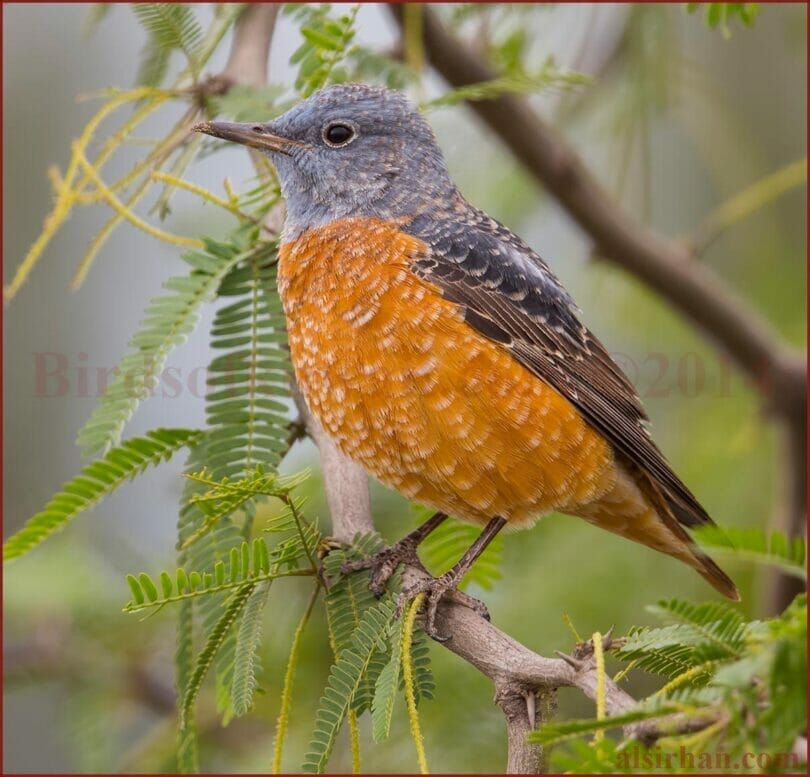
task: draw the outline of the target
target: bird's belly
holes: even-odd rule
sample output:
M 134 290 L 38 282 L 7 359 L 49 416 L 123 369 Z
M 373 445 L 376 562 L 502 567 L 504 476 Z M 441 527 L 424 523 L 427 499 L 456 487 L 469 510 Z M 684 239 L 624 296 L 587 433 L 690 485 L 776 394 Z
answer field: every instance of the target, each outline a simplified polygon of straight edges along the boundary
M 311 411 L 343 451 L 382 481 L 414 500 L 469 520 L 484 521 L 498 514 L 517 526 L 551 510 L 571 510 L 596 500 L 612 486 L 616 473 L 611 447 L 584 420 L 571 403 L 520 365 L 503 347 L 487 340 L 466 324 L 459 309 L 399 262 L 350 250 L 342 242 L 340 272 L 333 280 L 311 272 L 308 283 L 290 276 L 302 274 L 307 251 L 284 249 L 279 282 L 287 313 L 290 349 L 298 383 Z M 402 233 L 394 232 L 385 245 L 397 257 L 409 246 L 389 248 Z

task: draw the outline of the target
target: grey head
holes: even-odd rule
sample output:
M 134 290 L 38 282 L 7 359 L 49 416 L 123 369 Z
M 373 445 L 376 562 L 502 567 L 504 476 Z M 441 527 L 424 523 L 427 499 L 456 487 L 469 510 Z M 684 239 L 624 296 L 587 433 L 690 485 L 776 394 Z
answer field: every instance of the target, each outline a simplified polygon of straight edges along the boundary
M 375 217 L 393 219 L 414 216 L 432 207 L 446 208 L 458 195 L 430 126 L 403 94 L 383 88 L 357 84 L 343 84 L 322 89 L 269 124 L 238 124 L 212 122 L 198 125 L 195 130 L 260 149 L 268 155 L 277 169 L 287 206 L 286 238 L 292 238 L 309 228 L 347 217 Z

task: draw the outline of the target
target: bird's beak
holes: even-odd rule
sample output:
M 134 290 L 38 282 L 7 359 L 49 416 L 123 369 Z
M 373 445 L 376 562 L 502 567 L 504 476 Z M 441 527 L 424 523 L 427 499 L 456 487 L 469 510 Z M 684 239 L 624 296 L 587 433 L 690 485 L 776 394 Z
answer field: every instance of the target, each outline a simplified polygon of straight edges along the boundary
M 291 146 L 302 145 L 298 142 L 269 133 L 267 125 L 258 124 L 221 122 L 215 121 L 201 123 L 194 126 L 191 131 L 204 133 L 220 139 L 237 143 L 261 150 L 289 153 Z

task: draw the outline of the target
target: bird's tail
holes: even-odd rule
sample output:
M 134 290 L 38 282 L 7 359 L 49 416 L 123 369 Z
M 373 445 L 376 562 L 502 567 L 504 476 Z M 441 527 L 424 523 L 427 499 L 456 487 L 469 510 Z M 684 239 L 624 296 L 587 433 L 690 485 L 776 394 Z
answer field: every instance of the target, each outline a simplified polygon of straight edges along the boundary
M 726 597 L 735 601 L 740 601 L 740 594 L 735 584 L 725 572 L 707 555 L 701 551 L 692 543 L 693 553 L 695 563 L 691 565 L 703 578 L 719 592 Z
M 655 485 L 646 479 L 636 479 L 622 468 L 619 472 L 613 489 L 598 501 L 575 512 L 590 523 L 678 559 L 696 570 L 710 585 L 727 598 L 739 601 L 740 595 L 734 583 L 710 557 L 701 551 L 673 514 L 666 500 Z

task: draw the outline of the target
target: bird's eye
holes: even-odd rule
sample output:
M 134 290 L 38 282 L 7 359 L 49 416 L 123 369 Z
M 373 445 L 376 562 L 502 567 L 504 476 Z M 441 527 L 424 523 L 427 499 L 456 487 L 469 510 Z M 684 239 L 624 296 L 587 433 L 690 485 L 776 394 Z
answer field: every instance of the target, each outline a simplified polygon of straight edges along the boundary
M 339 122 L 327 124 L 324 130 L 323 137 L 327 144 L 334 147 L 338 147 L 346 145 L 354 139 L 356 134 L 354 128 L 347 124 Z

